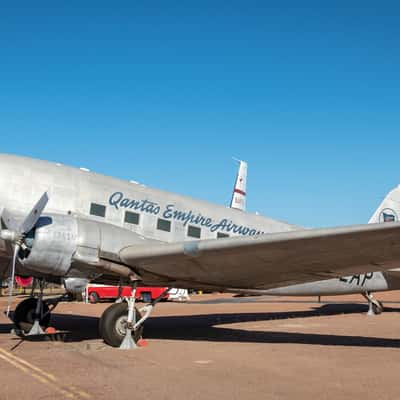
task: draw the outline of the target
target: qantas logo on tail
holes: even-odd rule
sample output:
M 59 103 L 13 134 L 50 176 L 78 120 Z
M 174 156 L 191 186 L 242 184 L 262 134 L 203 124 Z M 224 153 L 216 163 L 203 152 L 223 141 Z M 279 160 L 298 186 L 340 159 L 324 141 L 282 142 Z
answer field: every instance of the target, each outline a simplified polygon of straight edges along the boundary
M 398 217 L 396 212 L 392 209 L 388 208 L 386 208 L 382 210 L 379 217 L 379 222 L 391 222 L 398 221 Z

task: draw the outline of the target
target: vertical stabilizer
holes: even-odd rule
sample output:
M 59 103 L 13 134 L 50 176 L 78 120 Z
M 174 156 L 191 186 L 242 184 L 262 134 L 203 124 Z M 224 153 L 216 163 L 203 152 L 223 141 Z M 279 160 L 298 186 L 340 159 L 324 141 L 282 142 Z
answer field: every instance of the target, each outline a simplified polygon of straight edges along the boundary
M 400 211 L 400 185 L 395 188 L 396 189 L 391 190 L 382 202 L 378 208 L 372 216 L 369 221 L 369 223 L 377 223 L 386 222 L 399 221 Z
M 247 171 L 247 163 L 238 159 L 239 163 L 239 167 L 234 188 L 230 207 L 236 209 L 244 211 L 246 210 L 246 193 Z

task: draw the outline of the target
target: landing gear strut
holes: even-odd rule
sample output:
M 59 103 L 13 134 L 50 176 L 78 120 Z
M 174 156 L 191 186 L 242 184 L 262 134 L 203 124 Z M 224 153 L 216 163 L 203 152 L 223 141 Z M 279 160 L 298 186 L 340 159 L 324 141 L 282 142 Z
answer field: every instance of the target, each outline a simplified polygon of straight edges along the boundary
M 372 293 L 366 291 L 363 295 L 366 299 L 368 301 L 369 309 L 367 315 L 369 316 L 373 316 L 381 314 L 384 308 L 382 303 L 373 297 Z
M 20 336 L 38 335 L 43 334 L 50 323 L 51 313 L 61 300 L 62 301 L 67 300 L 68 295 L 64 295 L 49 299 L 43 300 L 43 292 L 45 285 L 45 280 L 38 280 L 40 290 L 38 296 L 39 297 L 34 297 L 34 289 L 38 283 L 34 281 L 31 297 L 22 301 L 22 302 L 17 305 L 13 315 L 13 321 L 16 327 L 16 333 Z
M 135 298 L 137 282 L 132 287 L 132 294 L 129 298 L 125 298 L 123 302 L 114 304 L 105 310 L 99 321 L 99 331 L 101 336 L 106 343 L 114 347 L 118 347 L 122 349 L 132 349 L 137 348 L 137 342 L 141 339 L 143 331 L 143 324 L 149 317 L 156 304 L 163 299 L 169 288 L 164 291 L 160 296 L 143 307 L 138 310 L 135 306 Z
M 36 307 L 34 313 L 34 322 L 32 327 L 28 333 L 28 335 L 39 335 L 44 333 L 44 332 L 40 325 L 40 320 L 43 319 L 43 293 L 45 284 L 44 280 L 40 280 L 39 283 L 39 295 L 38 295 Z M 49 311 L 46 312 L 48 313 L 50 317 L 50 315 Z
M 38 335 L 44 333 L 42 327 L 46 328 L 49 326 L 50 318 L 50 310 L 48 304 L 43 299 L 43 292 L 45 284 L 44 280 L 39 280 L 39 282 L 35 279 L 32 288 L 31 297 L 19 303 L 14 312 L 13 319 L 16 328 L 26 335 Z M 39 283 L 39 293 L 37 298 L 34 297 L 34 293 L 37 283 Z
M 120 279 L 118 286 L 118 291 L 117 298 L 115 302 L 116 303 L 122 303 L 123 301 L 122 293 L 123 289 L 122 284 L 122 279 Z

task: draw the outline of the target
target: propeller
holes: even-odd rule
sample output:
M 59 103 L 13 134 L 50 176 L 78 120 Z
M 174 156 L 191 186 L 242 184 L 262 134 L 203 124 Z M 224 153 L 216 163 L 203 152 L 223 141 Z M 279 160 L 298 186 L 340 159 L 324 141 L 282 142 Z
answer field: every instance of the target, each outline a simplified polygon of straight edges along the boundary
M 3 208 L 1 218 L 3 225 L 6 229 L 0 229 L 0 238 L 14 246 L 12 262 L 11 284 L 9 291 L 7 311 L 6 314 L 9 315 L 12 301 L 12 296 L 14 288 L 14 284 L 16 264 L 20 250 L 27 250 L 28 246 L 26 245 L 25 240 L 29 232 L 34 228 L 49 200 L 47 192 L 45 192 L 22 222 L 19 225 L 14 218 L 7 210 Z

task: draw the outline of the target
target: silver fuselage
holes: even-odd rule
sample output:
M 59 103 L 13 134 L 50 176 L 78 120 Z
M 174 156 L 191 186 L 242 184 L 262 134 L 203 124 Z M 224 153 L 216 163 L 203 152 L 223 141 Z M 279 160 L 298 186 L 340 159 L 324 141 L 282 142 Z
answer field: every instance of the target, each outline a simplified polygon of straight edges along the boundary
M 321 296 L 338 295 L 355 294 L 369 292 L 376 292 L 400 289 L 400 271 L 396 269 L 383 272 L 373 272 L 369 273 L 319 281 L 293 285 L 261 291 L 248 292 L 250 293 L 263 295 L 292 296 Z
M 47 192 L 50 200 L 45 210 L 45 215 L 51 215 L 51 225 L 57 226 L 57 236 L 43 228 L 38 234 L 37 242 L 30 258 L 35 267 L 35 271 L 47 272 L 47 267 L 41 268 L 41 263 L 53 260 L 57 275 L 94 277 L 95 272 L 81 265 L 93 263 L 101 257 L 118 262 L 120 250 L 126 246 L 145 241 L 174 242 L 180 241 L 213 239 L 222 234 L 233 236 L 254 236 L 262 233 L 285 232 L 302 228 L 296 226 L 257 215 L 244 212 L 156 189 L 80 169 L 40 160 L 10 155 L 0 155 L 0 206 L 5 208 L 15 216 L 22 218 L 43 193 Z M 58 252 L 43 253 L 38 239 L 46 240 L 46 246 L 50 241 L 54 249 L 65 246 L 65 257 L 59 256 Z M 3 271 L 7 268 L 9 255 L 5 243 L 0 243 L 0 254 L 3 258 Z M 138 225 L 126 222 L 126 212 L 139 214 Z M 93 204 L 105 208 L 105 216 L 92 215 L 91 208 Z M 192 237 L 188 235 L 189 227 L 200 228 L 200 237 Z M 159 218 L 170 224 L 170 231 L 159 229 Z M 72 254 L 73 262 L 69 269 L 67 260 Z M 20 273 L 24 272 L 24 265 L 19 265 Z

